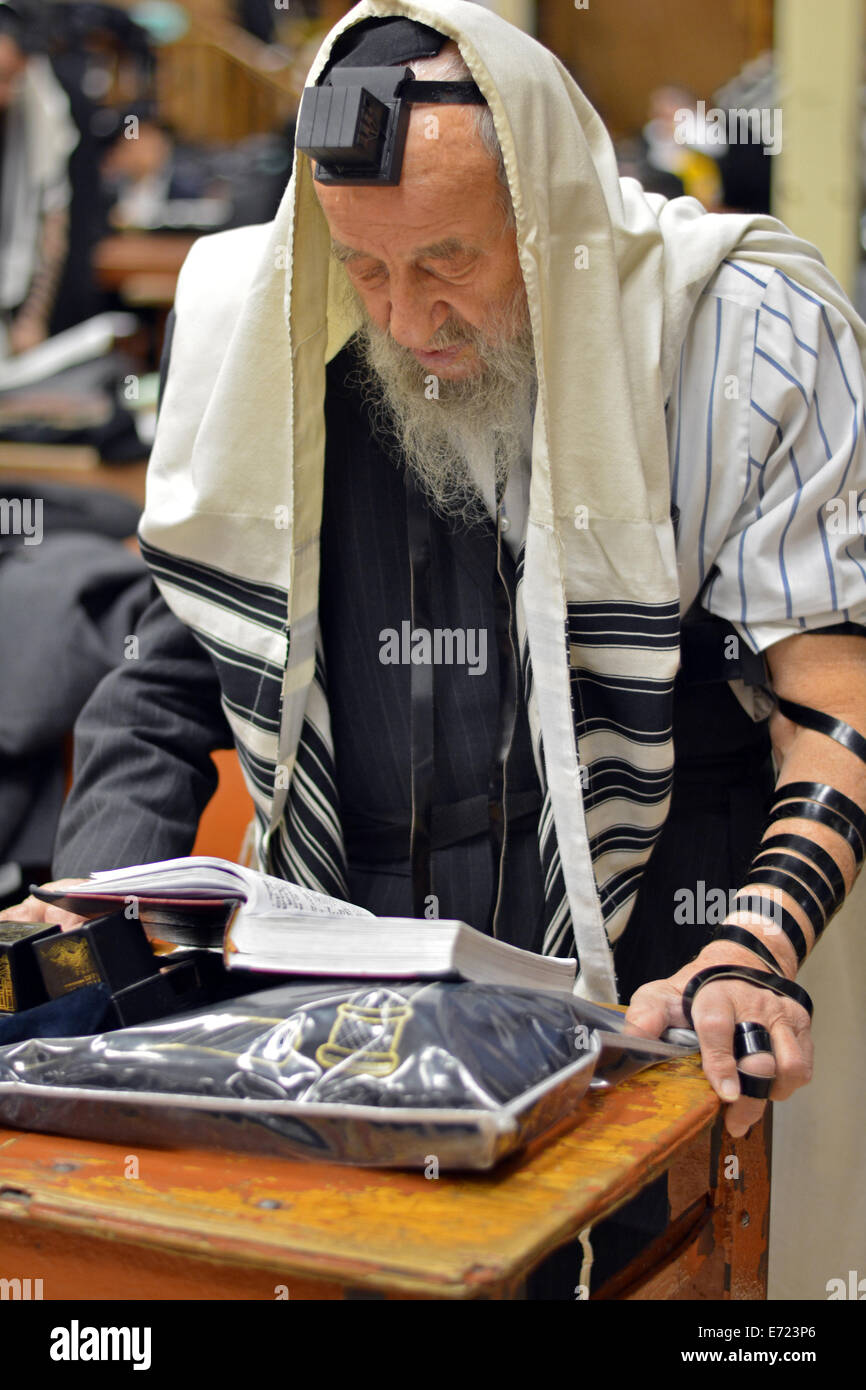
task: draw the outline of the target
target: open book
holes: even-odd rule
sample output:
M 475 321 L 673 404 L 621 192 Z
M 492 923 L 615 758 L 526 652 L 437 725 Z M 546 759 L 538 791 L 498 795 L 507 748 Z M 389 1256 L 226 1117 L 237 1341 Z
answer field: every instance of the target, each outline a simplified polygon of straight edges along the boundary
M 117 910 L 138 918 L 150 937 L 179 944 L 215 947 L 223 943 L 226 966 L 288 974 L 380 978 L 441 978 L 453 976 L 478 982 L 571 992 L 574 982 L 577 962 L 538 955 L 495 940 L 459 921 L 376 917 L 364 909 L 225 860 L 202 857 L 188 857 L 93 874 L 87 882 L 61 890 L 33 889 L 36 896 L 77 914 L 90 917 Z

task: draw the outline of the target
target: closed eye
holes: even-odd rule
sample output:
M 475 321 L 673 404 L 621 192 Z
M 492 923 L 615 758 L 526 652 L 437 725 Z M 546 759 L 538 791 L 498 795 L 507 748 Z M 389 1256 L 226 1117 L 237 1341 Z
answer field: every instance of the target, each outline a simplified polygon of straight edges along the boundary
M 354 278 L 364 284 L 372 284 L 378 282 L 387 277 L 387 269 L 382 265 L 377 266 L 373 266 L 364 271 L 358 270 L 354 270 Z

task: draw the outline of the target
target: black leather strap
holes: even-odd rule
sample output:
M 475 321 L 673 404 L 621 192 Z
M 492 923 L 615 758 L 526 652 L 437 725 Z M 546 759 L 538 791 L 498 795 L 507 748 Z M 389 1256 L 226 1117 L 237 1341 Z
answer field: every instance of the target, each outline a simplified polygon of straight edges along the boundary
M 866 851 L 866 815 L 856 802 L 840 791 L 827 784 L 811 782 L 796 782 L 777 787 L 773 805 L 790 798 L 802 798 L 823 805 L 845 817 L 857 831 Z
M 412 818 L 410 837 L 413 907 L 413 916 L 424 917 L 427 898 L 432 894 L 431 873 L 431 825 L 434 767 L 434 664 L 411 664 L 410 669 L 411 780 Z M 431 590 L 431 542 L 428 512 L 407 471 L 406 478 L 407 515 L 410 567 L 411 621 L 413 632 L 419 629 L 432 630 Z
M 781 870 L 793 876 L 809 889 L 821 906 L 825 924 L 841 904 L 821 874 L 811 865 L 793 855 L 763 849 L 753 860 L 747 881 L 760 882 L 760 868 Z
M 864 847 L 859 833 L 849 821 L 826 806 L 811 800 L 803 800 L 774 805 L 767 818 L 768 825 L 780 820 L 799 819 L 811 820 L 825 825 L 846 840 L 852 850 L 857 864 L 861 865 L 864 855 Z
M 844 721 L 807 706 L 777 697 L 777 704 L 780 712 L 793 722 L 821 733 L 835 740 L 866 763 L 866 739 L 851 726 Z
M 408 82 L 400 89 L 401 98 L 413 103 L 456 104 L 486 104 L 486 100 L 475 82 L 452 80 L 427 81 L 416 79 Z
M 760 853 L 773 849 L 788 849 L 795 850 L 815 866 L 829 883 L 836 900 L 841 904 L 846 895 L 845 881 L 840 869 L 831 855 L 820 845 L 804 836 L 791 833 L 781 833 L 766 838 L 761 842 Z
M 813 1004 L 805 989 L 794 981 L 746 966 L 727 964 L 719 964 L 697 972 L 686 984 L 682 997 L 682 1007 L 688 1026 L 693 1029 L 692 1004 L 697 992 L 707 984 L 720 979 L 738 979 L 770 990 L 778 996 L 791 999 L 805 1008 L 811 1019 L 813 1012 Z
M 772 888 L 778 888 L 788 895 L 807 916 L 816 936 L 826 927 L 826 918 L 820 902 L 794 875 L 786 871 L 768 867 L 750 870 L 747 881 L 762 886 L 766 885 Z M 785 910 L 779 905 L 777 912 Z
M 712 939 L 728 941 L 742 946 L 756 954 L 778 974 L 782 974 L 782 969 L 772 952 L 762 939 L 755 934 L 735 924 L 729 923 L 723 923 L 717 930 Z
M 805 959 L 808 950 L 805 937 L 798 923 L 791 913 L 775 900 L 766 898 L 761 893 L 742 888 L 735 896 L 735 911 L 756 913 L 769 919 L 770 923 L 780 928 L 788 938 L 795 951 L 799 965 Z M 740 898 L 748 899 L 748 904 L 741 907 L 737 905 Z
M 738 1062 L 746 1057 L 766 1053 L 774 1056 L 771 1037 L 766 1027 L 753 1021 L 746 1021 L 735 1024 L 733 1043 L 734 1058 Z M 738 1066 L 738 1072 L 742 1094 L 757 1099 L 768 1099 L 775 1077 L 760 1077 L 744 1071 Z
M 734 1035 L 734 1056 L 738 1060 L 745 1056 L 756 1055 L 763 1052 L 773 1053 L 772 1042 L 769 1031 L 762 1025 L 753 1021 L 743 1021 L 735 1024 Z
M 506 851 L 509 806 L 506 796 L 506 769 L 516 723 L 518 706 L 518 662 L 511 635 L 512 615 L 511 600 L 502 565 L 501 502 L 497 509 L 497 536 L 495 608 L 495 629 L 500 681 L 500 697 L 493 757 L 489 773 L 488 801 L 491 851 L 493 856 L 493 871 L 496 888 L 490 923 L 491 934 L 497 938 L 497 923 L 502 896 L 504 857 Z

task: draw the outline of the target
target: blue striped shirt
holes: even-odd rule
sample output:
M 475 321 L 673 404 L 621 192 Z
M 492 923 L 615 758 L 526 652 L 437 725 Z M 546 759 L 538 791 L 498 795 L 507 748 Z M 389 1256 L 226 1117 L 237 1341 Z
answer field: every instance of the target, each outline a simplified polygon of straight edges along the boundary
M 761 651 L 790 634 L 844 622 L 866 623 L 866 545 L 858 506 L 866 487 L 864 443 L 864 382 L 859 347 L 850 327 L 830 305 L 794 284 L 781 270 L 730 260 L 721 266 L 699 301 L 683 350 L 667 408 L 673 503 L 679 511 L 677 548 L 683 613 L 699 594 L 705 608 L 731 622 L 753 650 Z

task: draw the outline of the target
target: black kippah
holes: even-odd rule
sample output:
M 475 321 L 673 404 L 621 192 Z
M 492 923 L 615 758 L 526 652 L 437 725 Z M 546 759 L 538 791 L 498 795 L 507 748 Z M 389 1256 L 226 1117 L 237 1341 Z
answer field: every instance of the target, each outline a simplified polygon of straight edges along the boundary
M 319 85 L 334 66 L 351 67 L 390 66 L 437 55 L 446 41 L 445 36 L 429 26 L 408 18 L 369 18 L 341 34 L 332 47 L 327 66 L 319 80 Z

